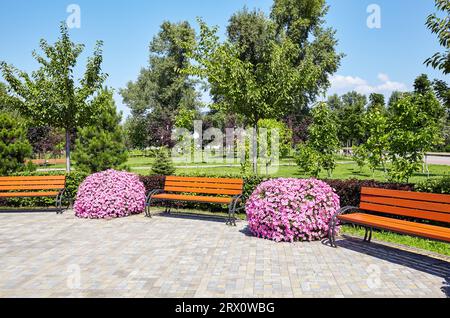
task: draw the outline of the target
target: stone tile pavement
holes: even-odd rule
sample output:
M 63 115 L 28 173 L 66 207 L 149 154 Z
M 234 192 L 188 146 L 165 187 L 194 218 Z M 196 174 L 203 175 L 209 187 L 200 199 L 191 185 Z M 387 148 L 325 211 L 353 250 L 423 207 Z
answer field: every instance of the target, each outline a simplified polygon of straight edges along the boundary
M 252 237 L 246 230 L 246 222 L 239 222 L 237 227 L 228 227 L 223 223 L 208 219 L 177 216 L 157 216 L 149 220 L 142 215 L 107 221 L 75 219 L 71 210 L 62 215 L 47 213 L 21 214 L 0 214 L 0 297 L 446 297 L 450 296 L 450 262 L 378 244 L 365 244 L 358 240 L 346 239 L 339 241 L 339 249 L 333 249 L 319 242 L 309 243 L 277 243 Z

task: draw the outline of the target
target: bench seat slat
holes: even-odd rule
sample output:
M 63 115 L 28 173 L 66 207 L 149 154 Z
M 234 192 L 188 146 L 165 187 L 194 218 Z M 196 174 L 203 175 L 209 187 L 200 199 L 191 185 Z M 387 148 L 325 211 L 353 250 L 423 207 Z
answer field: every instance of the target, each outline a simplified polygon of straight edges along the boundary
M 374 203 L 408 208 L 445 213 L 450 213 L 450 204 L 439 203 L 422 201 L 418 201 L 407 199 L 395 198 L 375 196 L 362 194 L 361 197 L 361 202 Z
M 9 181 L 13 182 L 14 181 L 37 181 L 56 180 L 64 180 L 67 178 L 64 176 L 9 176 L 7 177 L 0 177 L 0 181 L 5 181 L 3 182 Z
M 8 186 L 0 185 L 0 191 L 7 191 L 12 190 L 10 191 L 19 190 L 17 191 L 24 190 L 60 190 L 64 188 L 64 185 L 20 185 Z
M 242 190 L 219 189 L 207 189 L 184 187 L 175 187 L 167 186 L 163 189 L 168 192 L 189 193 L 207 194 L 228 195 L 238 195 L 242 193 Z
M 15 192 L 11 193 L 0 193 L 0 197 L 4 198 L 21 197 L 55 197 L 60 193 L 58 192 Z
M 444 222 L 450 223 L 450 213 L 442 213 L 431 211 L 426 211 L 414 209 L 378 204 L 373 203 L 361 202 L 360 207 L 361 210 L 369 211 L 377 213 L 390 214 L 402 216 L 412 217 L 414 218 L 431 220 L 435 221 Z
M 182 182 L 166 181 L 165 186 L 176 187 L 197 188 L 222 189 L 237 190 L 242 190 L 243 186 L 242 184 L 226 184 L 212 183 L 186 182 Z
M 186 182 L 202 182 L 207 183 L 232 184 L 242 184 L 244 183 L 243 179 L 225 178 L 216 178 L 196 177 L 185 177 L 169 176 L 165 178 L 165 181 Z
M 408 191 L 392 190 L 375 188 L 371 188 L 363 187 L 361 190 L 361 194 L 365 195 L 369 195 L 394 198 L 407 199 L 430 202 L 443 203 L 450 204 L 450 195 L 442 194 L 425 193 Z
M 180 201 L 185 201 L 202 202 L 209 203 L 228 204 L 230 203 L 232 199 L 228 197 L 221 197 L 199 196 L 177 195 L 175 194 L 157 194 L 159 195 L 155 195 L 151 198 L 163 200 Z
M 450 242 L 450 229 L 442 227 L 425 224 L 421 224 L 412 222 L 394 219 L 390 218 L 359 213 L 355 213 L 351 214 L 338 216 L 340 220 L 345 222 L 382 229 L 389 230 L 395 232 L 409 235 L 425 237 L 443 241 Z
M 60 185 L 64 186 L 65 184 L 65 180 L 42 180 L 40 181 L 0 181 L 0 186 L 10 186 L 31 185 Z

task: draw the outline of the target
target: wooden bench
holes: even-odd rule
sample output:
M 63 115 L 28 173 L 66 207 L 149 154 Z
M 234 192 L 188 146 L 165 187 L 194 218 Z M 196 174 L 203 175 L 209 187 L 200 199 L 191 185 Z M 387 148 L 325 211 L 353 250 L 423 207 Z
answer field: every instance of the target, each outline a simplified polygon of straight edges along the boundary
M 146 216 L 151 218 L 150 209 L 152 201 L 176 201 L 204 203 L 228 205 L 228 218 L 227 225 L 236 225 L 235 213 L 238 202 L 239 203 L 242 196 L 244 183 L 243 179 L 217 178 L 180 177 L 175 176 L 169 176 L 165 178 L 164 189 L 157 189 L 150 192 L 147 197 L 146 208 Z M 170 208 L 166 208 L 166 212 L 170 213 Z
M 11 176 L 9 177 L 0 177 L 0 198 L 14 198 L 37 197 L 55 197 L 55 204 L 57 213 L 62 213 L 62 200 L 64 195 L 66 178 L 65 176 Z
M 365 242 L 370 242 L 372 238 L 372 229 L 384 230 L 392 232 L 446 242 L 450 242 L 450 228 L 445 226 L 450 223 L 450 195 L 425 193 L 391 190 L 372 188 L 362 188 L 361 193 L 360 207 L 345 207 L 339 210 L 332 219 L 330 224 L 329 237 L 330 244 L 336 248 L 335 233 L 335 228 L 338 223 L 346 223 L 358 225 L 364 227 L 366 231 L 364 239 Z M 427 224 L 426 221 L 433 221 L 438 222 L 443 226 Z M 356 213 L 347 213 L 356 211 Z

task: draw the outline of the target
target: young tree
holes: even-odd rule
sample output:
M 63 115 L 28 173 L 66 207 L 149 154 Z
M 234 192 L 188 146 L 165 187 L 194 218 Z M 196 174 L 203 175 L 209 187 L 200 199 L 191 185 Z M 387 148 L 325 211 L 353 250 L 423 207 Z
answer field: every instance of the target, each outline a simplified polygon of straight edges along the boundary
M 98 100 L 102 103 L 102 113 L 98 115 L 93 125 L 85 127 L 79 130 L 74 152 L 73 156 L 77 169 L 91 173 L 98 172 L 113 168 L 120 168 L 124 165 L 128 158 L 124 136 L 124 132 L 120 124 L 121 118 L 121 114 L 117 114 L 116 107 L 113 97 L 112 91 L 105 89 L 100 93 Z
M 17 101 L 16 107 L 26 116 L 30 118 L 39 126 L 52 125 L 52 127 L 65 129 L 66 137 L 66 170 L 70 173 L 70 134 L 79 127 L 87 126 L 101 110 L 95 96 L 107 76 L 101 72 L 102 54 L 102 41 L 98 41 L 93 56 L 88 59 L 84 76 L 77 83 L 74 78 L 74 71 L 78 58 L 84 49 L 84 45 L 74 43 L 70 40 L 66 23 L 61 23 L 60 30 L 61 36 L 53 46 L 48 44 L 45 40 L 40 40 L 40 47 L 44 54 L 44 57 L 33 51 L 33 56 L 40 65 L 39 69 L 30 75 L 2 61 L 0 67 L 4 78 L 8 83 Z
M 199 19 L 200 33 L 197 46 L 191 56 L 196 63 L 188 69 L 188 73 L 208 80 L 214 98 L 225 112 L 238 114 L 246 118 L 249 124 L 257 130 L 257 125 L 260 119 L 277 119 L 300 113 L 324 90 L 329 86 L 329 75 L 336 71 L 342 55 L 335 53 L 336 42 L 333 30 L 323 28 L 323 16 L 327 13 L 324 1 L 311 3 L 314 8 L 314 17 L 308 30 L 300 36 L 294 36 L 283 27 L 285 19 L 278 18 L 285 13 L 289 19 L 299 18 L 308 9 L 300 3 L 294 3 L 295 17 L 290 15 L 283 3 L 274 6 L 271 18 L 266 17 L 262 12 L 243 10 L 234 15 L 230 20 L 227 40 L 220 43 L 216 28 L 210 28 Z M 257 171 L 257 159 L 252 157 L 254 171 Z
M 364 116 L 364 125 L 367 136 L 366 142 L 361 146 L 371 169 L 373 174 L 378 167 L 382 167 L 384 172 L 386 172 L 386 153 L 389 145 L 387 136 L 388 130 L 388 125 L 389 121 L 386 115 L 379 108 L 375 107 Z
M 432 91 L 428 91 L 423 94 L 418 92 L 411 94 L 405 94 L 402 98 L 392 105 L 388 128 L 387 136 L 389 145 L 388 154 L 392 166 L 389 172 L 390 178 L 397 181 L 408 181 L 412 174 L 419 169 L 424 157 L 424 153 L 432 150 L 434 146 L 439 145 L 442 141 L 442 134 L 443 116 L 444 110 Z
M 30 157 L 32 153 L 32 149 L 26 137 L 26 132 L 24 122 L 7 112 L 1 110 L 0 115 L 0 175 L 8 175 L 15 172 L 24 170 L 28 167 L 25 163 L 25 159 Z
M 326 103 L 319 103 L 312 111 L 313 122 L 309 128 L 309 138 L 303 149 L 300 147 L 300 152 L 297 158 L 297 162 L 302 169 L 307 173 L 310 173 L 317 178 L 321 170 L 326 170 L 328 174 L 328 178 L 332 176 L 332 173 L 336 166 L 335 154 L 339 148 L 339 140 L 337 136 L 337 129 L 335 117 Z
M 167 176 L 173 175 L 176 169 L 175 168 L 172 159 L 170 158 L 168 149 L 164 147 L 161 147 L 159 151 L 156 154 L 156 155 L 151 171 L 152 175 L 156 175 Z
M 332 106 L 336 109 L 335 111 L 338 127 L 338 136 L 341 143 L 350 147 L 356 144 L 360 144 L 364 137 L 363 118 L 367 101 L 366 96 L 353 91 L 341 96 L 341 103 Z M 335 104 L 332 98 L 331 101 Z

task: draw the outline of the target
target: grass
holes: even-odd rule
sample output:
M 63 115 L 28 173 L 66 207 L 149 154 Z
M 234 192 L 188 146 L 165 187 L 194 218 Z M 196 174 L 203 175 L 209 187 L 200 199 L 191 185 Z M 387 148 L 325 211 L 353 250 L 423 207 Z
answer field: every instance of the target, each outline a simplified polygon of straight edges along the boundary
M 435 241 L 404 235 L 402 235 L 390 232 L 381 231 L 373 232 L 373 239 L 380 241 L 388 242 L 417 248 L 448 256 L 450 256 L 450 244 L 442 242 Z M 342 233 L 354 236 L 364 237 L 365 230 L 362 228 L 349 225 L 344 225 L 342 228 Z
M 361 172 L 359 168 L 355 163 L 341 163 L 337 165 L 332 177 L 334 179 L 374 179 L 380 181 L 388 181 L 382 170 L 376 170 L 374 174 L 368 169 L 363 169 Z M 240 168 L 235 166 L 231 167 L 222 167 L 194 168 L 189 168 L 177 169 L 177 173 L 197 173 L 217 175 L 240 174 Z M 308 176 L 300 172 L 297 166 L 294 165 L 290 166 L 279 166 L 275 173 L 270 174 L 270 177 L 289 177 L 306 178 Z M 429 165 L 430 177 L 434 177 L 448 175 L 450 174 L 450 166 L 434 165 Z M 427 174 L 417 173 L 409 180 L 412 183 L 417 183 L 427 179 Z M 322 172 L 318 178 L 328 178 L 327 172 Z

